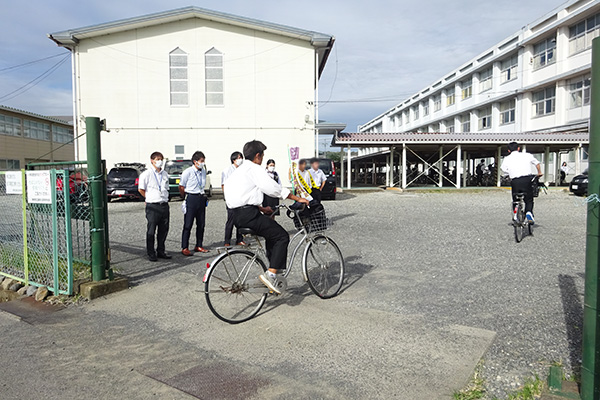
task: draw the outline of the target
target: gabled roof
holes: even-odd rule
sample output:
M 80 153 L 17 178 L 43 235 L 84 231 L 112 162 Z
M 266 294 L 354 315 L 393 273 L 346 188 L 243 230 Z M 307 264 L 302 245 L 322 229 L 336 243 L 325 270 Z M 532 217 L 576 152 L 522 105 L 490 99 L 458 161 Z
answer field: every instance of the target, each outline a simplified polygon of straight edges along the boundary
M 46 116 L 18 109 L 2 105 L 0 105 L 0 111 L 7 111 L 20 114 L 24 116 L 34 117 L 35 118 L 67 126 L 73 126 L 73 124 L 61 118 L 56 117 Z
M 75 47 L 79 41 L 88 38 L 136 29 L 193 18 L 198 18 L 280 35 L 310 42 L 319 54 L 320 66 L 320 74 L 323 69 L 335 40 L 334 36 L 317 32 L 235 15 L 206 9 L 194 6 L 182 8 L 135 17 L 48 34 L 48 37 L 60 46 L 71 48 Z

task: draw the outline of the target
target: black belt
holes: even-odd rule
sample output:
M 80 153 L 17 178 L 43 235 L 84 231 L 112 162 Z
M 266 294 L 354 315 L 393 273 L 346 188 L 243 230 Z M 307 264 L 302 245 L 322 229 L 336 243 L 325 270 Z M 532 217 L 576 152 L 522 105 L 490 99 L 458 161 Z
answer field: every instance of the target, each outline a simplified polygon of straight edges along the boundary
M 202 196 L 205 194 L 203 193 L 188 193 L 186 192 L 187 195 L 196 196 Z
M 257 208 L 260 206 L 254 205 L 247 205 L 243 206 L 234 208 L 231 208 L 231 210 L 240 210 L 253 208 Z
M 153 205 L 159 205 L 161 206 L 168 205 L 168 202 L 162 202 L 158 203 L 159 202 L 155 203 L 148 203 L 146 204 Z

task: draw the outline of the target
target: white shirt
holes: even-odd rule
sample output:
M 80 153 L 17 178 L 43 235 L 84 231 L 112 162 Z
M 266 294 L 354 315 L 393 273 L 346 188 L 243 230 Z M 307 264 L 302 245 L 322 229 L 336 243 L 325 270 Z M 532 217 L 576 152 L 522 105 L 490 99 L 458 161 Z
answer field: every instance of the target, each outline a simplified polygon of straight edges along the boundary
M 315 183 L 318 188 L 321 188 L 322 182 L 326 181 L 326 177 L 323 171 L 320 169 L 315 170 L 311 168 L 309 171 L 312 176 Z
M 192 166 L 183 171 L 181 176 L 179 185 L 185 187 L 185 193 L 192 194 L 204 194 L 204 188 L 206 181 L 206 172 L 204 168 L 201 170 L 197 170 L 196 166 Z
M 231 174 L 224 185 L 224 193 L 227 206 L 229 209 L 250 205 L 256 206 L 262 205 L 264 194 L 272 197 L 284 199 L 291 193 L 287 188 L 283 188 L 268 175 L 266 170 L 261 166 L 250 161 L 246 161 Z
M 506 174 L 508 174 L 511 179 L 513 179 L 534 174 L 533 173 L 532 166 L 535 166 L 539 164 L 539 162 L 531 153 L 514 151 L 505 157 L 502 163 L 501 170 Z
M 157 203 L 168 202 L 169 198 L 169 180 L 167 172 L 163 170 L 156 172 L 156 169 L 153 167 L 145 171 L 140 175 L 138 189 L 145 190 L 145 203 Z
M 224 184 L 227 179 L 237 168 L 234 164 L 233 164 L 229 166 L 229 167 L 222 171 L 221 178 L 221 185 L 225 185 Z

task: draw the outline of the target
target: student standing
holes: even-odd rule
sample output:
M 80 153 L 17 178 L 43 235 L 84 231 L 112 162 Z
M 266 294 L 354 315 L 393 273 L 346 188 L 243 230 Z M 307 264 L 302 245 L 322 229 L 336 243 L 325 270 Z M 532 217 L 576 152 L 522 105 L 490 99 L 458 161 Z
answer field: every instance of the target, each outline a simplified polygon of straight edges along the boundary
M 282 186 L 280 178 L 278 174 L 275 170 L 275 162 L 272 158 L 267 161 L 267 168 L 266 168 L 268 176 L 276 182 L 280 187 Z M 265 194 L 263 202 L 263 207 L 270 207 L 274 211 L 279 204 L 279 198 L 270 196 Z M 281 214 L 278 209 L 272 214 L 273 216 Z
M 243 156 L 241 152 L 235 150 L 230 157 L 231 165 L 224 170 L 221 175 L 221 186 L 224 191 L 224 185 L 226 181 L 229 177 L 243 162 Z M 230 246 L 233 229 L 234 225 L 233 216 L 233 212 L 226 204 L 227 216 L 227 220 L 225 228 L 225 235 L 224 244 L 226 247 Z M 242 236 L 236 227 L 236 245 L 245 245 Z
M 193 251 L 204 253 L 210 251 L 203 247 L 204 232 L 205 226 L 205 215 L 207 203 L 207 198 L 205 194 L 206 175 L 205 164 L 205 157 L 204 153 L 200 151 L 196 151 L 192 157 L 193 166 L 189 167 L 182 173 L 179 185 L 180 196 L 185 198 L 183 207 L 184 211 L 184 223 L 182 235 L 182 254 L 190 257 L 193 253 L 188 249 L 190 236 L 194 221 L 196 221 L 196 244 Z
M 311 201 L 315 199 L 312 193 L 314 189 L 318 189 L 310 173 L 306 168 L 307 163 L 306 159 L 301 159 L 298 163 L 298 170 L 296 171 L 296 175 L 298 183 L 301 188 L 301 197 L 309 198 Z
M 169 200 L 169 180 L 167 172 L 162 169 L 164 162 L 162 153 L 158 152 L 153 152 L 150 157 L 152 166 L 153 167 L 143 172 L 140 176 L 138 190 L 141 195 L 145 198 L 146 206 L 147 232 L 146 240 L 147 254 L 150 261 L 155 262 L 158 258 L 167 259 L 173 258 L 165 252 L 165 243 L 169 229 L 170 211 L 168 202 Z M 157 246 L 155 251 L 155 236 L 158 229 L 158 233 L 156 238 Z
M 309 171 L 313 181 L 314 187 L 311 194 L 316 201 L 320 203 L 322 198 L 321 192 L 326 182 L 326 177 L 323 171 L 319 167 L 319 158 L 313 158 L 310 160 L 311 168 Z

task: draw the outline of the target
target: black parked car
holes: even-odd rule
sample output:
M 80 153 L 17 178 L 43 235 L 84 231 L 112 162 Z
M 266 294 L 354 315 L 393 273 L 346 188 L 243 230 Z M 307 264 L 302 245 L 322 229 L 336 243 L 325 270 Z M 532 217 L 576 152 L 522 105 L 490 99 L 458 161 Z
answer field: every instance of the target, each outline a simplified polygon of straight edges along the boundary
M 588 170 L 586 169 L 583 174 L 575 176 L 570 183 L 570 191 L 576 195 L 583 196 L 587 195 L 588 191 Z
M 179 185 L 182 173 L 186 169 L 194 165 L 193 164 L 192 160 L 171 160 L 167 162 L 165 166 L 165 170 L 169 177 L 169 199 L 180 196 L 179 191 Z M 205 192 L 208 197 L 212 197 L 212 185 L 210 177 L 211 171 L 207 170 L 206 173 Z
M 107 195 L 109 200 L 116 198 L 128 198 L 141 200 L 142 196 L 138 191 L 139 177 L 145 169 L 145 165 L 140 163 L 118 163 L 109 172 L 107 178 Z
M 336 196 L 337 184 L 337 179 L 336 179 L 334 163 L 331 159 L 325 158 L 319 158 L 319 167 L 324 173 L 327 179 L 322 191 L 322 199 L 327 200 L 335 200 Z

